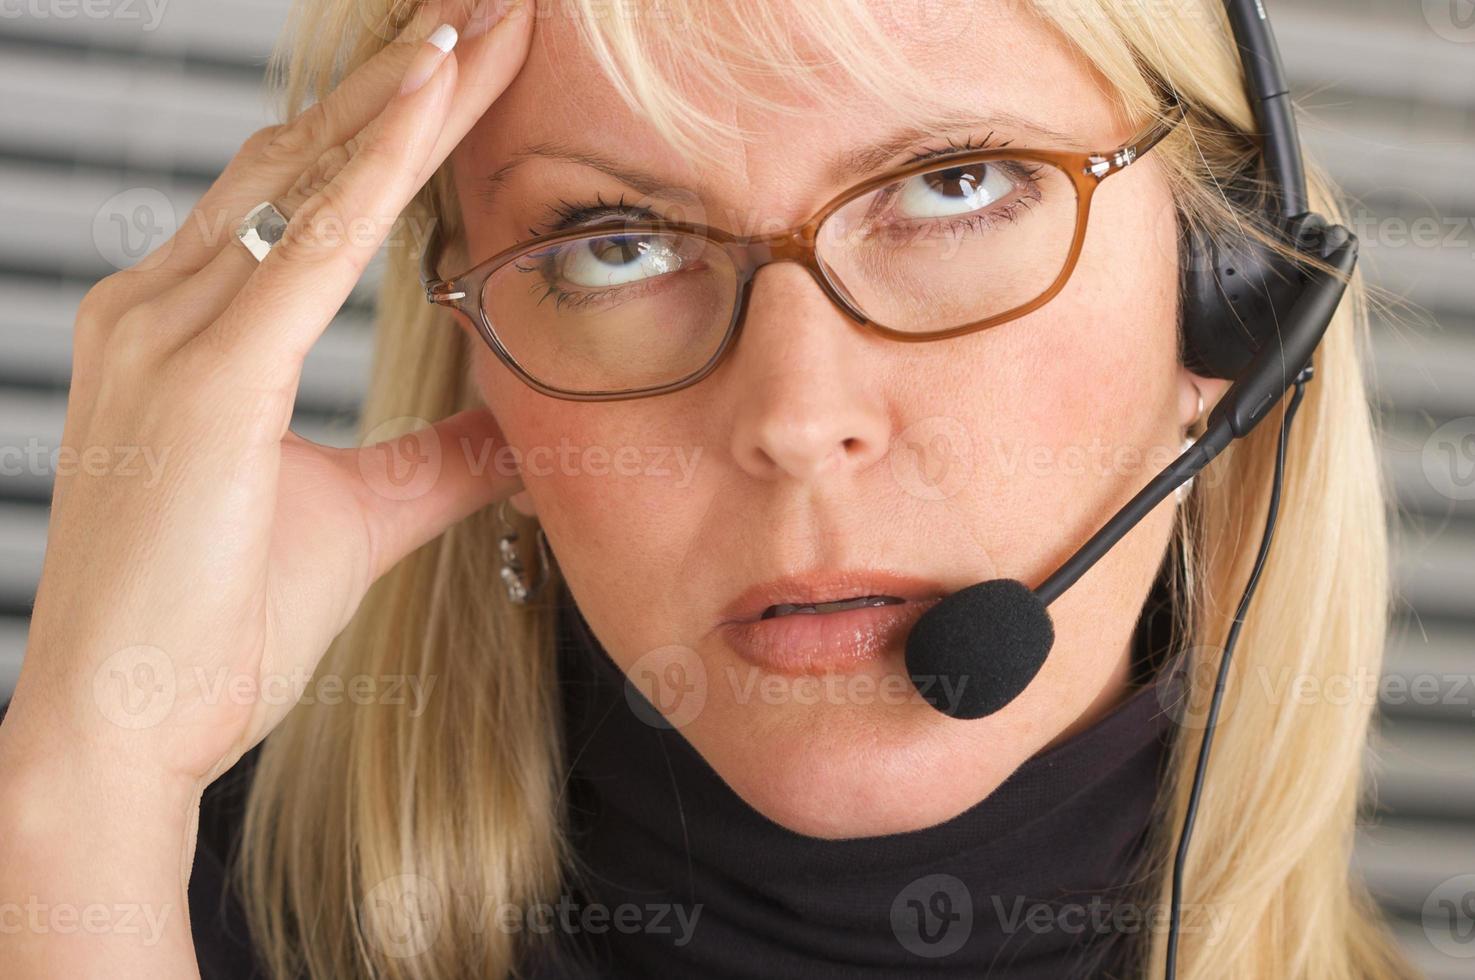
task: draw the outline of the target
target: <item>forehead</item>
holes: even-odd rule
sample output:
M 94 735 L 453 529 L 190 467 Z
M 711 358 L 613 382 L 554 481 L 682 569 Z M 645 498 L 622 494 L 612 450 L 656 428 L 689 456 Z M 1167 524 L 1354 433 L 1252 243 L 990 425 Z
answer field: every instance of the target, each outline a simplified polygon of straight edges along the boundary
M 551 165 L 526 151 L 551 145 L 590 151 L 653 175 L 665 191 L 690 192 L 709 204 L 742 206 L 761 195 L 777 220 L 793 220 L 867 174 L 846 170 L 842 162 L 906 128 L 904 117 L 836 66 L 816 70 L 829 85 L 829 94 L 820 98 L 790 78 L 748 76 L 752 93 L 800 110 L 792 114 L 760 105 L 742 92 L 720 91 L 701 83 L 699 63 L 675 64 L 682 97 L 707 115 L 750 133 L 749 139 L 714 143 L 719 163 L 687 160 L 664 140 L 656 126 L 624 101 L 584 42 L 568 4 L 541 5 L 528 60 L 519 75 L 463 142 L 461 169 L 471 180 Z M 958 121 L 1010 117 L 1033 123 L 1050 136 L 1000 126 L 955 126 L 932 133 L 941 147 L 953 136 L 996 134 L 1023 147 L 1093 149 L 1114 146 L 1129 136 L 1100 75 L 1051 27 L 1019 3 L 976 0 L 945 5 L 948 18 L 938 17 L 933 3 L 876 0 L 870 8 L 885 39 L 925 80 L 926 94 Z M 789 37 L 805 36 L 791 3 L 771 4 Z M 830 61 L 814 44 L 796 40 L 799 52 Z M 876 167 L 903 162 L 905 153 L 872 162 Z M 631 5 L 601 5 L 608 17 Z M 567 161 L 558 161 L 559 175 L 569 174 Z M 665 74 L 652 85 L 673 85 Z M 498 193 L 498 186 L 487 186 L 487 199 Z

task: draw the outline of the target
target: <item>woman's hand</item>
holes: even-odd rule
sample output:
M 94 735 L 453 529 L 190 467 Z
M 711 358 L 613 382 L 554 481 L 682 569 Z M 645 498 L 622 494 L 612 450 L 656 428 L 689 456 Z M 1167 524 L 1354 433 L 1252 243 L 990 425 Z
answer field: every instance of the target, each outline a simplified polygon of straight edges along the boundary
M 4 808 L 20 806 L 0 832 L 18 850 L 47 830 L 40 797 L 117 812 L 51 814 L 53 828 L 85 819 L 146 820 L 150 795 L 169 811 L 221 773 L 284 718 L 302 684 L 376 579 L 401 558 L 464 516 L 518 490 L 518 481 L 478 465 L 500 433 L 486 411 L 461 412 L 416 437 L 347 451 L 316 446 L 287 431 L 304 357 L 341 306 L 405 206 L 520 69 L 530 44 L 532 17 L 524 3 L 481 32 L 485 18 L 449 13 L 458 3 L 422 10 L 401 36 L 295 121 L 253 134 L 173 237 L 138 265 L 100 281 L 84 298 L 76 323 L 74 365 L 63 444 L 85 461 L 89 446 L 152 451 L 157 473 L 90 475 L 85 465 L 56 481 L 46 557 L 16 697 L 0 736 L 0 773 L 7 773 Z M 275 201 L 290 218 L 286 236 L 259 265 L 232 233 L 241 216 L 261 200 Z M 400 494 L 387 467 L 406 473 L 416 452 L 438 454 L 438 474 Z M 138 876 L 57 868 L 58 901 L 110 876 L 138 883 Z M 450 54 L 424 40 L 441 18 L 465 30 Z M 0 872 L 5 887 L 50 894 L 52 887 Z M 94 800 L 82 786 L 84 778 L 112 788 Z M 22 856 L 0 843 L 0 866 Z M 23 786 L 37 790 L 30 803 L 15 798 Z M 179 864 L 165 868 L 178 885 Z M 488 0 L 495 14 L 508 0 Z

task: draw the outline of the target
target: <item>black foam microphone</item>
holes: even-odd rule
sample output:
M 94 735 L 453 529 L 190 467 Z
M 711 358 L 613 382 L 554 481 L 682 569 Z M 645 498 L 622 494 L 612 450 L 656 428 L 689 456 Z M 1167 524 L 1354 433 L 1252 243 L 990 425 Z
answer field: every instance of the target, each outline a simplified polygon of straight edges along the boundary
M 952 718 L 975 719 L 989 715 L 1011 702 L 1028 686 L 1043 665 L 1053 645 L 1054 631 L 1047 607 L 1174 490 L 1207 466 L 1230 442 L 1248 434 L 1268 413 L 1310 360 L 1341 299 L 1357 254 L 1357 237 L 1341 225 L 1327 227 L 1315 214 L 1302 215 L 1292 233 L 1339 274 L 1334 276 L 1317 269 L 1308 270 L 1306 284 L 1281 325 L 1280 335 L 1260 349 L 1210 413 L 1205 433 L 1131 499 L 1102 528 L 1035 590 L 1014 579 L 997 579 L 970 586 L 944 598 L 917 620 L 906 640 L 906 662 L 912 682 L 924 700 Z

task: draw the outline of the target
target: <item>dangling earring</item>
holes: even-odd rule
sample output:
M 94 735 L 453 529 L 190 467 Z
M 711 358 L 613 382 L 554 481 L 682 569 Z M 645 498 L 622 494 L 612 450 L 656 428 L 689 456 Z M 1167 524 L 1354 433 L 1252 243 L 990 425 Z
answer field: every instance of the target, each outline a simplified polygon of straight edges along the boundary
M 551 557 L 543 529 L 539 526 L 536 533 L 539 556 L 539 577 L 535 584 L 530 585 L 517 547 L 519 535 L 506 515 L 507 501 L 503 500 L 498 510 L 498 517 L 503 529 L 498 541 L 501 560 L 500 574 L 506 588 L 509 601 L 515 604 L 524 605 L 536 598 L 548 580 Z
M 1180 449 L 1180 453 L 1188 450 L 1194 443 L 1196 436 L 1190 436 L 1188 433 L 1196 429 L 1204 418 L 1204 399 L 1201 391 L 1195 383 L 1194 386 L 1197 396 L 1197 406 L 1195 418 L 1185 431 L 1185 436 Z M 1191 477 L 1175 490 L 1175 497 L 1176 503 L 1181 505 L 1191 492 L 1195 478 Z

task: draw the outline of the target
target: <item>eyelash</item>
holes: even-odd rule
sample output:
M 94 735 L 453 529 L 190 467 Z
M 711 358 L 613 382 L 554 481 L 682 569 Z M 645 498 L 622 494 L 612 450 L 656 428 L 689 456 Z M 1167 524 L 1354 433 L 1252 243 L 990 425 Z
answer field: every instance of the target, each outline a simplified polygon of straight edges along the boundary
M 975 142 L 971 136 L 964 140 L 963 145 L 958 145 L 949 138 L 946 147 L 937 148 L 921 151 L 910 157 L 906 162 L 910 164 L 927 160 L 944 158 L 976 151 L 983 149 L 1000 148 L 1010 145 L 1014 140 L 993 141 L 994 132 L 990 131 L 982 140 Z
M 544 204 L 548 217 L 538 225 L 528 229 L 530 236 L 536 237 L 580 226 L 605 217 L 642 218 L 657 219 L 658 215 L 650 209 L 626 205 L 623 192 L 617 202 L 608 202 L 598 193 L 593 201 L 571 202 L 560 199 L 557 204 Z M 984 149 L 1008 146 L 1013 140 L 994 141 L 994 131 L 977 141 L 970 135 L 961 145 L 948 138 L 946 147 L 939 147 L 917 152 L 906 160 L 907 164 L 959 155 Z
M 909 164 L 931 160 L 945 161 L 953 156 L 962 156 L 979 150 L 1003 148 L 1013 143 L 1012 139 L 997 141 L 993 139 L 995 131 L 991 131 L 976 143 L 970 135 L 961 146 L 948 139 L 948 146 L 920 151 L 905 162 Z M 950 220 L 948 224 L 951 229 L 959 231 L 969 228 L 987 227 L 1002 221 L 1016 221 L 1022 211 L 1034 206 L 1035 202 L 1026 196 L 1012 202 L 1003 208 L 990 214 L 971 214 Z M 1012 167 L 1016 172 L 1016 177 L 1025 184 L 1032 186 L 1038 182 L 1039 167 L 1025 168 L 1016 163 Z
M 658 215 L 647 208 L 625 205 L 623 192 L 617 202 L 607 202 L 597 193 L 593 202 L 571 202 L 560 199 L 557 204 L 544 204 L 549 217 L 528 231 L 533 238 L 596 222 L 604 217 L 641 218 L 658 219 Z M 935 159 L 943 160 L 980 150 L 1008 146 L 1013 140 L 994 141 L 994 131 L 977 141 L 970 136 L 960 145 L 949 138 L 945 147 L 938 147 L 917 152 L 903 163 L 908 164 Z M 548 282 L 535 287 L 545 290 L 542 299 L 553 298 L 557 306 L 578 305 L 588 298 L 557 288 Z M 1031 201 L 1021 200 L 988 220 L 1015 220 L 1018 211 L 1031 206 Z M 975 221 L 975 216 L 954 224 L 965 225 Z M 1032 174 L 1024 177 L 1032 182 Z M 521 271 L 533 272 L 533 267 Z
M 569 202 L 559 198 L 558 204 L 544 204 L 545 211 L 551 216 L 537 226 L 527 229 L 533 237 L 565 230 L 596 221 L 601 218 L 615 216 L 626 218 L 636 217 L 654 219 L 659 216 L 649 209 L 626 204 L 623 192 L 617 202 L 607 202 L 597 193 L 593 202 Z

